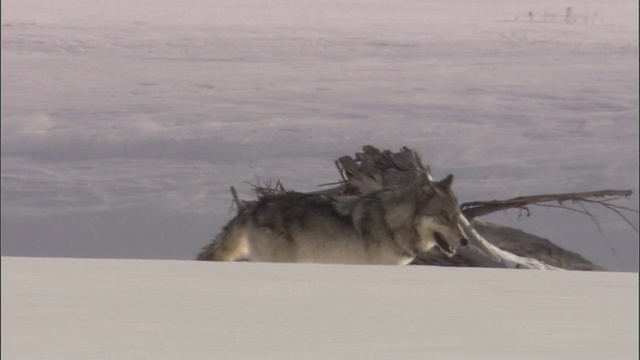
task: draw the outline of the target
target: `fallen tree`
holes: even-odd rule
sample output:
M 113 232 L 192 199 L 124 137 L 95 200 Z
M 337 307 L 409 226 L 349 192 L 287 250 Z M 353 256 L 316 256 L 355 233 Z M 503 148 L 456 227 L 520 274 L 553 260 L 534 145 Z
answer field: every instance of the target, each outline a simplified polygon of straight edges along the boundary
M 638 233 L 637 228 L 624 216 L 623 212 L 638 212 L 637 210 L 615 204 L 614 201 L 630 196 L 633 193 L 629 190 L 602 190 L 590 192 L 551 194 L 524 196 L 503 200 L 477 201 L 462 203 L 460 207 L 462 215 L 461 222 L 470 244 L 466 247 L 460 249 L 454 258 L 435 251 L 422 255 L 413 262 L 419 264 L 447 266 L 491 267 L 555 270 L 561 269 L 580 270 L 605 270 L 591 263 L 577 254 L 561 248 L 547 240 L 530 235 L 516 229 L 498 226 L 480 221 L 475 218 L 495 212 L 511 209 L 517 209 L 530 215 L 528 206 L 538 206 L 567 209 L 589 216 L 595 223 L 599 231 L 602 232 L 597 220 L 582 203 L 598 204 L 614 212 L 621 217 Z M 336 202 L 345 201 L 350 197 L 365 195 L 385 188 L 402 187 L 422 178 L 432 181 L 430 170 L 415 150 L 404 147 L 399 152 L 382 151 L 372 146 L 367 145 L 353 157 L 344 156 L 335 161 L 341 179 L 337 182 L 323 185 L 332 187 L 315 193 L 331 196 Z M 283 185 L 279 180 L 275 185 L 269 184 L 252 184 L 258 197 L 286 191 Z M 230 188 L 238 211 L 255 202 L 241 200 L 233 187 Z M 208 260 L 212 247 L 210 243 L 203 248 L 198 256 L 198 260 Z M 567 204 L 578 205 L 578 209 Z

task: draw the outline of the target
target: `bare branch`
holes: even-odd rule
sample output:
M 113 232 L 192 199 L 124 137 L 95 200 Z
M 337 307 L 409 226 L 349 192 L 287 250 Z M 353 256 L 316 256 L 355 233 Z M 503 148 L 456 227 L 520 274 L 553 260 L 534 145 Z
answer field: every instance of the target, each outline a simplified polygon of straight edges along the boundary
M 581 201 L 595 203 L 602 205 L 615 212 L 629 222 L 618 210 L 622 210 L 638 212 L 638 210 L 619 206 L 609 203 L 611 201 L 630 196 L 633 192 L 630 190 L 602 190 L 597 191 L 570 193 L 548 194 L 527 196 L 523 196 L 504 200 L 480 201 L 468 202 L 461 204 L 461 209 L 464 215 L 469 219 L 512 208 L 521 208 L 528 205 L 537 204 L 548 202 L 557 202 L 561 204 L 566 201 L 570 201 L 579 203 Z M 602 196 L 606 199 L 592 200 L 589 198 L 601 198 Z

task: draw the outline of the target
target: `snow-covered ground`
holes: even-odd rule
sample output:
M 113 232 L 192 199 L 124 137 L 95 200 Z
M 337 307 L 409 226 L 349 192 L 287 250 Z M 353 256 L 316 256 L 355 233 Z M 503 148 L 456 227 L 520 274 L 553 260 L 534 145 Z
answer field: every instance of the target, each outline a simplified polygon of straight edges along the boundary
M 638 359 L 638 274 L 445 268 L 421 266 L 372 266 L 224 263 L 154 260 L 35 259 L 2 257 L 2 359 L 31 359 L 447 359 Z
M 529 194 L 618 188 L 638 190 L 638 2 L 634 0 L 581 0 L 564 3 L 523 0 L 448 1 L 400 0 L 205 1 L 189 0 L 88 1 L 80 0 L 2 0 L 2 159 L 1 254 L 26 256 L 191 259 L 230 217 L 228 186 L 234 185 L 248 194 L 246 180 L 280 178 L 289 188 L 306 191 L 339 178 L 332 161 L 368 143 L 396 150 L 405 144 L 421 152 L 437 177 L 455 173 L 455 189 L 461 201 L 485 200 Z M 593 209 L 607 237 L 602 237 L 589 217 L 567 212 L 535 209 L 531 219 L 518 220 L 515 212 L 486 218 L 543 236 L 611 270 L 638 271 L 638 235 L 613 214 Z M 636 194 L 624 205 L 638 207 Z M 637 227 L 638 216 L 629 216 Z M 566 7 L 572 10 L 565 22 Z

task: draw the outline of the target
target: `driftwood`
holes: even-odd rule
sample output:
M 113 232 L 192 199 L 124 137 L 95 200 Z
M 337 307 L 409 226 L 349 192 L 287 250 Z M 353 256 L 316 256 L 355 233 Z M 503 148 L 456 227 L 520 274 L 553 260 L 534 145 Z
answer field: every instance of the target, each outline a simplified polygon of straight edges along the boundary
M 621 217 L 638 233 L 638 229 L 619 211 L 622 210 L 637 212 L 636 210 L 610 203 L 611 201 L 618 200 L 623 197 L 626 198 L 633 194 L 631 190 L 601 190 L 588 192 L 571 193 L 549 194 L 519 197 L 503 200 L 481 201 L 468 202 L 461 204 L 461 209 L 465 216 L 469 219 L 508 209 L 515 208 L 525 211 L 528 217 L 530 213 L 527 205 L 535 205 L 539 206 L 561 208 L 578 212 L 586 215 L 590 215 L 589 211 L 575 209 L 564 205 L 565 202 L 578 203 L 583 202 L 599 204 L 615 212 Z M 557 202 L 559 205 L 547 204 L 550 202 Z
M 492 267 L 547 269 L 604 270 L 586 260 L 579 255 L 558 247 L 549 241 L 511 228 L 494 225 L 475 220 L 475 218 L 495 212 L 510 209 L 519 209 L 529 215 L 528 206 L 558 207 L 587 215 L 595 222 L 598 229 L 602 231 L 594 216 L 581 203 L 598 204 L 618 214 L 637 232 L 637 228 L 623 215 L 623 211 L 637 212 L 637 210 L 615 204 L 611 202 L 631 195 L 631 190 L 602 190 L 602 191 L 524 196 L 505 200 L 475 201 L 461 204 L 462 224 L 470 243 L 469 247 L 461 248 L 456 256 L 449 257 L 436 251 L 420 256 L 414 263 L 419 264 L 447 266 Z M 430 170 L 415 150 L 404 147 L 398 152 L 382 151 L 372 146 L 366 145 L 355 157 L 343 156 L 335 162 L 341 178 L 338 182 L 320 185 L 333 187 L 317 192 L 335 197 L 338 202 L 341 196 L 359 196 L 383 189 L 406 186 L 420 177 L 431 180 Z M 269 193 L 286 191 L 279 180 L 274 187 L 269 184 L 252 184 L 259 198 Z M 254 202 L 240 200 L 233 186 L 231 190 L 238 211 Z M 581 209 L 570 207 L 566 203 L 577 204 Z M 206 246 L 198 257 L 206 256 Z

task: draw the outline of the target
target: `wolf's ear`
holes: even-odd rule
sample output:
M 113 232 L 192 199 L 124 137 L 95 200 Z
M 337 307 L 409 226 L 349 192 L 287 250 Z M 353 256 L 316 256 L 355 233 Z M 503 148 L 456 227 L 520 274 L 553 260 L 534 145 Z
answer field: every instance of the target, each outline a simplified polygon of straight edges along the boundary
M 454 175 L 450 174 L 442 180 L 436 183 L 437 186 L 443 189 L 446 189 L 450 188 L 453 180 L 453 176 Z

